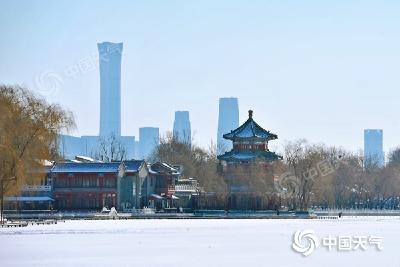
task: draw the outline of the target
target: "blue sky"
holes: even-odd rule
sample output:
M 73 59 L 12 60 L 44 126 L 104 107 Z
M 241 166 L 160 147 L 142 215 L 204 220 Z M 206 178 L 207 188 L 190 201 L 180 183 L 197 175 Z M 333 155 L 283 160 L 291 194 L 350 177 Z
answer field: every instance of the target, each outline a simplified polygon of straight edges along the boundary
M 246 120 L 248 108 L 254 109 L 254 118 L 263 126 L 279 135 L 279 139 L 273 142 L 272 147 L 280 150 L 285 141 L 304 138 L 312 142 L 341 146 L 355 152 L 363 147 L 363 128 L 384 128 L 384 143 L 386 152 L 400 144 L 398 137 L 400 133 L 399 117 L 400 57 L 400 1 L 160 1 L 4 1 L 0 2 L 0 82 L 10 84 L 22 84 L 43 95 L 50 101 L 59 103 L 74 112 L 77 125 L 74 135 L 96 135 L 99 130 L 99 73 L 96 65 L 97 42 L 108 41 L 124 43 L 122 66 L 122 134 L 138 136 L 138 127 L 159 126 L 162 132 L 172 130 L 174 110 L 189 110 L 196 143 L 206 147 L 216 136 L 219 97 L 239 97 L 241 121 Z

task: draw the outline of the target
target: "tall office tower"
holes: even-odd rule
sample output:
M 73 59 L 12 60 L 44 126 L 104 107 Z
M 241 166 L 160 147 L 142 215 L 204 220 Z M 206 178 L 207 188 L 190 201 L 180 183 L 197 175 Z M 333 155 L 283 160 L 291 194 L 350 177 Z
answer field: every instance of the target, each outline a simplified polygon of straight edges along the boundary
M 121 136 L 121 60 L 123 45 L 123 43 L 116 43 L 105 42 L 101 43 L 98 43 L 100 75 L 100 136 L 107 137 L 113 135 L 117 137 Z
M 175 117 L 173 131 L 173 135 L 179 142 L 184 143 L 191 144 L 191 126 L 189 118 L 189 111 L 176 111 L 175 113 Z
M 376 165 L 380 167 L 384 167 L 384 162 L 383 139 L 383 130 L 379 129 L 365 129 L 364 132 L 364 165 L 372 165 L 370 164 Z
M 218 121 L 217 144 L 217 148 L 218 156 L 232 149 L 232 142 L 223 138 L 223 134 L 228 133 L 232 130 L 238 128 L 239 124 L 239 112 L 238 99 L 232 97 L 228 98 L 219 98 L 219 114 Z
M 72 159 L 76 156 L 85 156 L 94 157 L 104 152 L 102 146 L 108 144 L 109 155 L 111 152 L 111 143 L 113 143 L 114 149 L 119 146 L 124 149 L 125 159 L 131 159 L 136 158 L 135 153 L 135 136 L 121 136 L 121 62 L 123 43 L 116 43 L 104 42 L 98 43 L 100 76 L 100 132 L 99 136 L 87 136 L 77 137 L 65 135 L 61 136 L 59 144 L 60 151 L 62 151 L 62 155 L 67 159 Z
M 139 128 L 139 151 L 140 159 L 148 159 L 151 155 L 156 147 L 159 143 L 159 128 L 153 127 L 142 127 L 144 128 Z

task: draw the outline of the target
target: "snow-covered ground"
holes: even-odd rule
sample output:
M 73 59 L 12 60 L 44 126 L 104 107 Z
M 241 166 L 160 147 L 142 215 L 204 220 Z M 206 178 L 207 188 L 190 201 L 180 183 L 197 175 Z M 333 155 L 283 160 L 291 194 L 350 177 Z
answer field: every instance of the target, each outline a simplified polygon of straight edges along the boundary
M 16 228 L 0 229 L 0 266 L 164 266 L 200 266 L 204 267 L 219 266 L 324 266 L 400 266 L 400 218 L 363 218 L 344 218 L 337 220 L 197 220 L 137 220 L 103 221 L 68 221 L 54 225 L 29 226 L 24 228 Z M 292 250 L 293 235 L 297 230 L 314 230 L 317 237 L 334 236 L 376 236 L 383 237 L 383 250 L 379 251 L 373 247 L 368 246 L 366 251 L 329 251 L 324 247 L 319 247 L 310 256 L 305 257 Z

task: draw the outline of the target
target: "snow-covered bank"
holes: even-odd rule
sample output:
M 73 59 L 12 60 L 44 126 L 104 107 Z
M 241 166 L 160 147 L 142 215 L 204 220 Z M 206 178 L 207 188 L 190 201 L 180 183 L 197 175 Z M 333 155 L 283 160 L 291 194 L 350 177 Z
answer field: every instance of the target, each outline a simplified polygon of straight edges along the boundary
M 400 256 L 398 252 L 400 236 L 400 218 L 385 218 L 369 217 L 367 218 L 348 218 L 337 220 L 170 220 L 132 220 L 110 221 L 68 221 L 54 225 L 35 225 L 23 228 L 0 229 L 0 266 L 200 266 L 325 266 L 353 265 L 362 266 L 399 266 Z M 351 235 L 380 236 L 384 238 L 382 252 L 370 247 L 365 251 L 330 251 L 320 246 L 310 257 L 303 257 L 291 249 L 294 231 L 306 229 L 314 230 L 317 236 L 340 236 Z

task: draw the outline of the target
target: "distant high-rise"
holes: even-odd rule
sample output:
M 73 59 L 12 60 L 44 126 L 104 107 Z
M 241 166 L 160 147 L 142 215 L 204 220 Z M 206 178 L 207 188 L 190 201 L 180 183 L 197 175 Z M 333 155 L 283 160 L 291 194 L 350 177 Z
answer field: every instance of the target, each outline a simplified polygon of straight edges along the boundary
M 153 127 L 142 127 L 144 128 L 139 128 L 139 158 L 142 159 L 148 159 L 148 158 L 154 150 L 155 148 L 159 143 L 159 128 Z
M 238 99 L 233 97 L 229 98 L 219 98 L 219 116 L 218 121 L 217 144 L 217 151 L 219 155 L 224 153 L 232 149 L 232 142 L 223 138 L 223 134 L 228 133 L 232 130 L 238 128 L 239 124 L 239 112 Z
M 105 137 L 113 135 L 117 137 L 121 136 L 121 62 L 123 43 L 118 43 L 104 42 L 102 43 L 98 43 L 100 75 L 100 136 Z
M 175 113 L 175 117 L 173 131 L 173 136 L 180 142 L 184 143 L 191 144 L 191 126 L 189 118 L 189 111 L 176 111 Z
M 379 129 L 367 129 L 365 130 L 364 131 L 364 164 L 367 165 L 372 165 L 370 164 L 376 165 L 382 167 L 384 166 L 384 162 L 383 139 L 383 130 Z
M 96 157 L 104 153 L 104 145 L 107 145 L 106 149 L 111 156 L 111 149 L 116 149 L 121 148 L 121 154 L 124 154 L 124 159 L 132 159 L 137 158 L 135 153 L 138 149 L 134 136 L 121 136 L 121 62 L 123 43 L 116 43 L 104 42 L 98 43 L 100 74 L 100 132 L 99 136 L 87 136 L 77 137 L 66 135 L 60 135 L 59 147 L 62 154 L 65 159 L 72 159 L 76 156 L 83 156 Z

